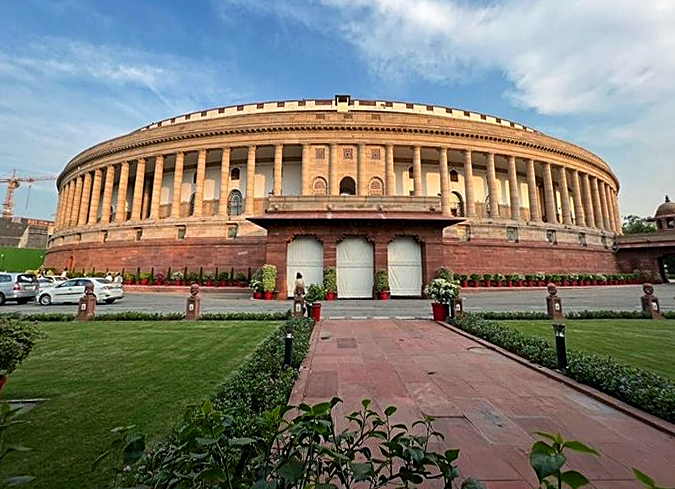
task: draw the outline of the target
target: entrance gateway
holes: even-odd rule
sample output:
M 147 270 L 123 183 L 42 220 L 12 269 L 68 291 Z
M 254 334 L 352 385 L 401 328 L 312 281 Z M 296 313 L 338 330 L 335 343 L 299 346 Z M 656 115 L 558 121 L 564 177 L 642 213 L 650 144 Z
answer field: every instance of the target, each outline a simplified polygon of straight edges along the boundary
M 422 262 L 422 252 L 420 243 L 411 237 L 399 237 L 389 243 L 387 248 L 388 262 L 388 274 L 390 290 L 392 296 L 408 296 L 419 297 L 422 292 L 423 283 Z
M 343 298 L 372 298 L 373 292 L 374 270 L 373 272 L 374 259 L 373 244 L 369 242 L 363 237 L 348 237 L 337 244 L 337 275 L 338 297 Z
M 292 298 L 294 294 L 296 273 L 301 273 L 307 288 L 311 283 L 323 284 L 324 253 L 323 244 L 313 237 L 297 237 L 287 245 L 287 271 L 286 278 L 287 296 Z

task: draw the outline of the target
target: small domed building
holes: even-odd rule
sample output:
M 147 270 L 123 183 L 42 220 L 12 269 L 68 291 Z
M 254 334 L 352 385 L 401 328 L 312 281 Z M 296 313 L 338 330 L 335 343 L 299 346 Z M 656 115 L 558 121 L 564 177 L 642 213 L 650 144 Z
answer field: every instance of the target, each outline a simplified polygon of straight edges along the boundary
M 671 202 L 668 196 L 666 194 L 665 202 L 658 207 L 651 221 L 655 222 L 657 231 L 675 230 L 675 202 Z

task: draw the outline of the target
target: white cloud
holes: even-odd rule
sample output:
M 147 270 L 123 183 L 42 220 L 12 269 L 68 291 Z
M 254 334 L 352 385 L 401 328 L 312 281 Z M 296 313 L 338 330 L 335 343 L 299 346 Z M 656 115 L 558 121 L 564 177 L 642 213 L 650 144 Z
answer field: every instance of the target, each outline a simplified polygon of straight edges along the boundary
M 567 136 L 600 152 L 609 160 L 628 190 L 622 193 L 623 206 L 645 215 L 653 212 L 653 191 L 669 186 L 675 192 L 675 172 L 671 171 L 670 155 L 675 148 L 671 122 L 675 107 L 675 3 L 671 0 L 576 0 L 567 2 L 547 0 L 504 0 L 497 2 L 474 2 L 455 0 L 279 0 L 272 3 L 253 0 L 222 0 L 220 11 L 226 13 L 231 5 L 293 19 L 306 27 L 328 32 L 357 47 L 373 75 L 385 82 L 403 83 L 421 78 L 442 84 L 463 83 L 500 73 L 510 84 L 503 94 L 514 106 L 534 111 L 549 117 L 551 126 L 567 126 Z M 635 168 L 635 154 L 649 163 L 650 173 Z M 585 118 L 587 127 L 579 130 L 580 118 Z
M 22 175 L 57 175 L 70 159 L 88 146 L 132 130 L 163 117 L 191 111 L 218 103 L 229 104 L 249 99 L 251 95 L 228 87 L 238 85 L 236 70 L 209 60 L 199 60 L 126 48 L 122 46 L 96 45 L 60 38 L 39 38 L 26 43 L 25 47 L 12 51 L 0 50 L 0 176 L 10 175 L 13 169 L 18 169 Z M 54 211 L 56 190 L 52 182 L 37 184 L 32 192 L 28 211 L 15 205 L 17 212 L 35 217 L 48 218 Z M 15 203 L 25 199 L 26 188 L 22 185 L 15 195 Z M 227 72 L 229 82 L 224 82 L 223 70 Z

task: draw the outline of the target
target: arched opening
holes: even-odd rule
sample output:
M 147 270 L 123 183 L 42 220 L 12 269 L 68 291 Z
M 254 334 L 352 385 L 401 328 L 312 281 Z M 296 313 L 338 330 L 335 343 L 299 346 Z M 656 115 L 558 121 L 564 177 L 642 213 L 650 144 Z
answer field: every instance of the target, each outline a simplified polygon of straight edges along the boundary
M 455 191 L 451 191 L 450 196 L 450 202 L 451 214 L 456 217 L 465 217 L 464 204 L 462 196 L 459 192 Z
M 414 170 L 413 166 L 410 166 L 408 169 L 408 178 L 412 180 L 414 179 Z
M 327 195 L 327 183 L 325 179 L 321 177 L 316 177 L 313 183 L 312 188 L 313 195 L 318 196 L 323 196 Z
M 313 283 L 318 284 L 323 284 L 323 244 L 314 237 L 306 236 L 301 236 L 294 239 L 287 245 L 287 271 L 286 275 L 288 297 L 293 297 L 295 280 L 298 272 L 302 274 L 306 287 Z
M 240 169 L 236 167 L 234 168 L 232 168 L 230 172 L 230 178 L 232 181 L 236 181 L 240 180 Z
M 418 297 L 421 295 L 423 286 L 422 265 L 422 251 L 420 243 L 416 241 L 413 237 L 403 236 L 395 239 L 389 243 L 387 248 L 388 258 L 388 272 L 390 289 L 393 296 L 411 296 Z
M 240 191 L 235 189 L 230 192 L 228 198 L 228 217 L 238 216 L 242 214 L 243 206 L 242 207 L 243 200 L 242 195 Z
M 449 172 L 449 177 L 451 182 L 457 182 L 459 181 L 458 176 L 458 172 L 454 169 Z
M 383 195 L 384 183 L 379 177 L 375 177 L 370 180 L 368 190 L 369 195 L 378 196 Z
M 667 283 L 675 281 L 675 254 L 667 254 L 657 259 L 661 276 L 664 283 Z
M 194 215 L 195 199 L 196 194 L 194 193 L 192 193 L 189 199 L 189 205 L 188 212 L 188 216 L 192 216 Z
M 337 251 L 336 262 L 338 289 L 338 296 L 344 298 L 372 298 L 374 277 L 374 251 L 373 244 L 362 237 L 358 236 L 355 236 L 346 238 L 337 244 L 336 251 Z
M 354 179 L 348 176 L 346 176 L 340 181 L 339 190 L 340 195 L 356 195 L 356 184 Z

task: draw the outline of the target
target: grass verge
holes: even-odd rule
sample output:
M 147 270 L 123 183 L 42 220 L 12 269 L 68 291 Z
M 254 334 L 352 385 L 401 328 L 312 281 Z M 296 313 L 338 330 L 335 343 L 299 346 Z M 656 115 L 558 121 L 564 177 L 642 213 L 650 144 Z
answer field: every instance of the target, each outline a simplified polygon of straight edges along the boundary
M 608 355 L 621 362 L 655 372 L 675 382 L 675 321 L 665 320 L 661 321 L 628 319 L 609 319 L 607 320 L 573 320 L 563 321 L 566 325 L 566 343 L 569 348 L 581 351 Z M 515 321 L 500 321 L 500 323 L 532 336 L 547 338 L 553 345 L 554 339 L 551 320 L 519 320 Z
M 17 474 L 30 474 L 37 477 L 30 487 L 48 489 L 101 487 L 108 479 L 105 470 L 90 474 L 91 462 L 110 445 L 110 428 L 134 423 L 138 430 L 148 435 L 150 443 L 164 436 L 176 423 L 186 406 L 215 392 L 219 385 L 280 323 L 270 321 L 188 322 L 168 321 L 119 322 L 107 321 L 82 323 L 43 323 L 49 337 L 38 345 L 29 358 L 11 377 L 3 392 L 3 399 L 49 398 L 26 416 L 30 423 L 15 427 L 8 434 L 8 441 L 31 447 L 33 451 L 9 456 L 3 461 L 0 479 Z

